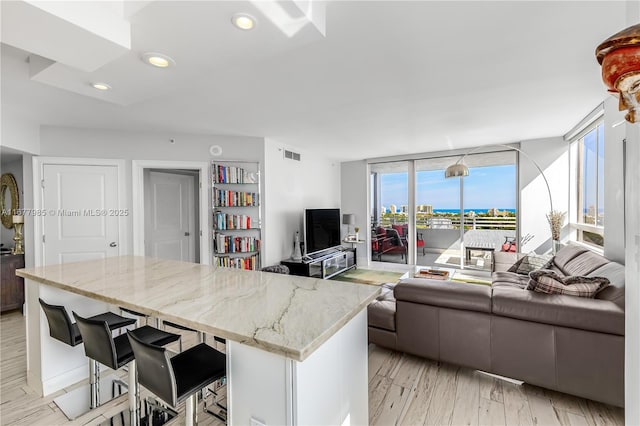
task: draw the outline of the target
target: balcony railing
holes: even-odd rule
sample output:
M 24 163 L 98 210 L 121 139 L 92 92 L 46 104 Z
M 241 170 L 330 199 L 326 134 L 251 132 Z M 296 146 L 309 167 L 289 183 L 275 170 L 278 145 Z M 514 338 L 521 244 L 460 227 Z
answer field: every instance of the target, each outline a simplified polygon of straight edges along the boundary
M 516 217 L 491 217 L 483 216 L 481 217 L 464 217 L 463 225 L 465 230 L 516 230 Z M 415 226 L 419 229 L 460 229 L 460 217 L 430 217 L 426 218 L 417 218 Z M 403 225 L 407 223 L 406 220 L 399 219 L 395 217 L 386 216 L 382 218 L 378 226 L 389 227 L 392 225 Z

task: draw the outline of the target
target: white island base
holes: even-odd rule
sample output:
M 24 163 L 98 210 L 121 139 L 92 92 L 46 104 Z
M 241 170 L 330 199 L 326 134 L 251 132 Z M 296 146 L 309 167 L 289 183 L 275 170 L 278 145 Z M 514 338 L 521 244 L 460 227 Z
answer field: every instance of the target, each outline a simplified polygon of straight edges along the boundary
M 365 309 L 350 320 L 347 324 L 302 362 L 235 342 L 227 341 L 229 424 L 247 425 L 251 424 L 282 425 L 314 424 L 325 425 L 368 425 L 368 363 L 367 340 L 367 318 Z M 260 423 L 251 423 L 252 419 Z

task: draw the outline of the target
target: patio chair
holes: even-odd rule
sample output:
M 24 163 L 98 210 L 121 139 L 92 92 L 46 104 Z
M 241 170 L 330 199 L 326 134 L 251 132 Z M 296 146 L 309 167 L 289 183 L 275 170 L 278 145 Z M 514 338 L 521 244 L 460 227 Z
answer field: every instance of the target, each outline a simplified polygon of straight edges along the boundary
M 402 238 L 396 229 L 378 227 L 372 234 L 372 257 L 377 256 L 377 261 L 382 261 L 382 254 L 400 254 L 402 259 L 407 263 L 407 242 L 406 238 Z

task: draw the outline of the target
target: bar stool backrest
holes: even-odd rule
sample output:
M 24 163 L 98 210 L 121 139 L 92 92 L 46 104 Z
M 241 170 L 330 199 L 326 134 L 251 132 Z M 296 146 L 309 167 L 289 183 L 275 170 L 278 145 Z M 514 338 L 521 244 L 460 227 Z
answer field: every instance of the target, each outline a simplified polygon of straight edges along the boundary
M 146 343 L 137 338 L 133 333 L 127 332 L 128 337 L 135 357 L 139 383 L 165 402 L 174 407 L 178 404 L 176 381 L 172 365 L 168 353 L 164 347 L 154 345 Z
M 83 341 L 79 339 L 74 341 L 73 325 L 64 307 L 59 305 L 52 305 L 48 304 L 39 298 L 40 304 L 48 320 L 50 336 L 53 338 L 71 346 L 75 346 Z
M 111 332 L 106 321 L 94 320 L 83 318 L 73 312 L 77 324 L 83 339 L 85 352 L 86 356 L 106 366 L 115 370 L 119 368 L 117 361 L 117 354 Z

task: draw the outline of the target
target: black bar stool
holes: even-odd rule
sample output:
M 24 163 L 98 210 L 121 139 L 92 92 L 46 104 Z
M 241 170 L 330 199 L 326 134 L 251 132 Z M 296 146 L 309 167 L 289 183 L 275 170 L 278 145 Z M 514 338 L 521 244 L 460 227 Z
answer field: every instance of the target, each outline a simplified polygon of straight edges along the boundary
M 197 424 L 197 395 L 200 390 L 219 379 L 226 376 L 226 356 L 222 353 L 203 343 L 190 348 L 170 358 L 166 349 L 157 345 L 143 341 L 134 332 L 128 332 L 129 340 L 136 358 L 139 383 L 171 407 L 177 413 L 177 405 L 183 401 L 187 400 L 185 409 L 186 413 L 185 425 L 190 426 Z M 226 421 L 226 419 L 219 417 L 222 421 Z
M 144 325 L 147 325 L 149 321 L 150 315 L 139 312 L 126 308 L 120 306 L 119 308 L 121 312 L 127 313 L 136 317 L 138 317 L 138 320 L 144 318 Z M 156 327 L 160 328 L 159 327 L 158 320 L 156 318 Z M 139 321 L 138 325 L 141 326 L 143 325 Z
M 77 324 L 84 343 L 85 354 L 92 360 L 93 369 L 95 373 L 92 381 L 92 403 L 99 403 L 99 383 L 96 379 L 99 375 L 99 363 L 115 370 L 129 363 L 129 405 L 131 424 L 138 425 L 138 399 L 139 395 L 136 380 L 136 371 L 133 352 L 126 334 L 113 337 L 106 321 L 83 318 L 73 312 Z M 162 346 L 172 343 L 179 339 L 179 335 L 166 332 L 150 326 L 146 325 L 129 331 L 142 341 Z
M 55 339 L 72 347 L 74 347 L 83 342 L 82 337 L 79 331 L 77 324 L 72 322 L 64 306 L 47 304 L 39 297 L 39 302 L 47 318 L 50 336 Z M 67 418 L 71 420 L 87 412 L 92 408 L 91 403 L 90 390 L 85 387 L 80 387 L 53 400 Z M 103 321 L 107 323 L 109 329 L 113 330 L 132 325 L 136 322 L 134 319 L 126 318 L 110 312 L 106 312 L 101 314 L 90 317 L 89 319 Z M 91 361 L 89 361 L 90 371 L 92 370 Z M 112 382 L 112 398 L 114 397 L 113 386 Z
M 213 382 L 214 388 L 207 386 L 202 390 L 202 398 L 204 402 L 204 411 L 220 419 L 226 420 L 226 411 L 227 407 L 219 402 L 220 398 L 219 390 L 226 385 L 226 377 L 221 377 L 221 378 Z M 185 331 L 197 333 L 198 343 L 206 343 L 206 333 L 175 323 L 168 321 L 162 321 L 165 331 L 167 326 Z M 226 339 L 217 336 L 213 336 L 214 342 L 226 345 Z M 213 408 L 209 406 L 208 401 L 209 394 L 212 394 Z M 183 353 L 182 339 L 179 342 L 179 351 Z
M 183 325 L 168 321 L 162 321 L 163 328 L 165 331 L 167 326 L 180 330 L 184 331 L 193 332 L 197 334 L 198 343 L 206 343 L 206 334 L 204 333 Z M 183 351 L 182 340 L 181 338 L 179 341 L 179 351 L 181 352 Z

